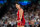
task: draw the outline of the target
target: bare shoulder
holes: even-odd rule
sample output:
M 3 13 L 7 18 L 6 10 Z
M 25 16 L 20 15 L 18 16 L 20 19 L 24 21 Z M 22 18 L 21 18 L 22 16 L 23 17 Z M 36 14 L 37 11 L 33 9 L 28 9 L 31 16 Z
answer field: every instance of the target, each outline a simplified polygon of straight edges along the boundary
M 23 13 L 23 9 L 21 9 L 20 12 L 21 15 Z
M 20 10 L 23 12 L 23 9 Z

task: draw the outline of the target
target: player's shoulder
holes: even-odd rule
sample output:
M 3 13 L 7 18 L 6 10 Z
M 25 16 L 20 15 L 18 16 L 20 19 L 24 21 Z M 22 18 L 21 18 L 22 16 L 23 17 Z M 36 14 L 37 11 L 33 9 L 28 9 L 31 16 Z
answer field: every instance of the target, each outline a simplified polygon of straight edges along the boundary
M 23 11 L 23 9 L 20 10 Z

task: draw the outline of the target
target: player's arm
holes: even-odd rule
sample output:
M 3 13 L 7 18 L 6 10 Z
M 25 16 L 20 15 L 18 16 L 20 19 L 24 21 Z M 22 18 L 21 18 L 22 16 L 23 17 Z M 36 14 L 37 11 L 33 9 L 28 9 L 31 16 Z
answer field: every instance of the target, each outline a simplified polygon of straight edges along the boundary
M 19 17 L 20 17 L 20 21 L 21 21 L 23 13 L 23 10 L 20 10 Z

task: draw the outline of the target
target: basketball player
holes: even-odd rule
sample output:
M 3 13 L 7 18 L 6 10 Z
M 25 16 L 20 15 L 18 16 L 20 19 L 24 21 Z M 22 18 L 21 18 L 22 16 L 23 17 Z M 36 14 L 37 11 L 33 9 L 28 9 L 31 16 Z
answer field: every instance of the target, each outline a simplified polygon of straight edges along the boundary
M 21 8 L 19 4 L 16 4 L 16 8 L 18 9 L 17 16 L 17 27 L 24 27 L 25 24 L 24 13 L 23 9 Z

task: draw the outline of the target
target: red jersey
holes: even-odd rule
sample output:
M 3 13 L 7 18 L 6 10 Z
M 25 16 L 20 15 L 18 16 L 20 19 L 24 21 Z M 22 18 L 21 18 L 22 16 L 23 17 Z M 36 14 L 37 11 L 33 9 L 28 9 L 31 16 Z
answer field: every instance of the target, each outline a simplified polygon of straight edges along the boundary
M 21 25 L 25 25 L 24 13 L 24 11 L 22 17 Z M 18 9 L 17 16 L 18 17 L 17 20 L 20 20 L 19 10 Z M 17 24 L 20 25 L 20 23 Z

